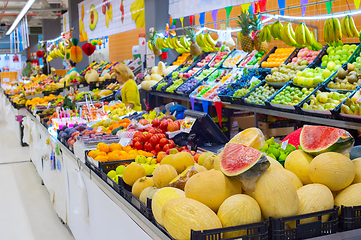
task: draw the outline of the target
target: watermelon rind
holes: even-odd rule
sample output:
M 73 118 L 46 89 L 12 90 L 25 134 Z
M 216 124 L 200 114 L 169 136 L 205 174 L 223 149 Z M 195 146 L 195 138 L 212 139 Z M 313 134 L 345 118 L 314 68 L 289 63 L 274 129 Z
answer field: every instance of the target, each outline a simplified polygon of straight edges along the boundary
M 241 144 L 233 143 L 228 143 L 225 148 L 222 156 L 220 166 L 221 164 L 221 170 L 223 174 L 230 177 L 237 176 L 243 173 L 250 171 L 250 175 L 252 175 L 260 173 L 269 167 L 269 163 L 265 155 L 261 152 L 257 150 L 247 146 Z M 246 162 L 242 161 L 241 157 L 246 155 L 247 152 L 249 157 Z M 231 158 L 229 150 L 230 151 L 240 150 L 236 152 L 230 153 L 234 155 Z M 230 171 L 227 167 L 228 166 L 234 167 L 234 170 Z M 234 163 L 230 163 L 231 160 Z
M 340 129 L 336 128 L 321 126 L 315 126 L 305 125 L 302 130 L 300 136 L 300 144 L 303 151 L 312 155 L 316 156 L 323 153 L 328 152 L 336 152 L 344 154 L 350 152 L 351 149 L 355 141 L 351 134 L 345 130 Z M 310 147 L 305 145 L 306 138 L 307 134 L 311 131 L 323 131 L 321 130 L 329 131 L 327 135 L 331 134 L 333 130 L 334 134 L 336 134 L 340 135 L 341 132 L 343 136 L 340 136 L 333 141 L 328 143 L 323 146 L 318 145 L 311 149 Z M 310 139 L 313 140 L 313 138 Z

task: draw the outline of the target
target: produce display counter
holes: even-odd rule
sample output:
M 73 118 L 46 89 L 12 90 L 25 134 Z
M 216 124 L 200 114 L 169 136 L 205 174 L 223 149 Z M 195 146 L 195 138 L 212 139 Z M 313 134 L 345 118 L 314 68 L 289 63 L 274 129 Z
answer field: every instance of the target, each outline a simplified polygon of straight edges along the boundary
M 269 115 L 281 117 L 291 119 L 307 122 L 331 126 L 348 129 L 353 129 L 357 130 L 361 129 L 361 123 L 333 119 L 318 117 L 310 116 L 292 113 L 263 108 L 242 105 L 232 104 L 226 102 L 222 102 L 226 108 L 238 110 L 244 110 L 256 113 Z M 159 92 L 149 92 L 149 95 L 183 101 L 188 101 L 190 106 L 190 98 L 185 96 L 180 96 Z M 156 103 L 157 105 L 160 99 L 156 99 Z M 199 100 L 195 100 L 196 103 Z M 213 105 L 215 103 L 211 102 Z

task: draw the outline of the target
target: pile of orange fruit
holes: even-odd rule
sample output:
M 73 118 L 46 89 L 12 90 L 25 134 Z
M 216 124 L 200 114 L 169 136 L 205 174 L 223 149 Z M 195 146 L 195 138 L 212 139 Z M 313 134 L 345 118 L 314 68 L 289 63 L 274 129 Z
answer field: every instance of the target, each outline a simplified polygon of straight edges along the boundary
M 132 147 L 128 146 L 124 147 L 119 144 L 115 143 L 110 144 L 110 145 L 103 143 L 99 143 L 96 150 L 93 150 L 88 153 L 88 156 L 92 158 L 97 161 L 103 162 L 112 161 L 128 160 L 135 159 L 137 155 L 142 155 L 148 157 L 153 157 L 154 155 L 150 153 L 140 150 L 133 149 Z
M 44 104 L 42 105 L 46 104 L 47 105 L 49 101 L 56 100 L 54 99 L 62 98 L 62 96 L 60 95 L 54 96 L 56 95 L 51 94 L 48 96 L 44 96 L 44 98 L 36 97 L 30 100 L 27 100 L 26 104 L 27 108 L 29 106 L 33 107 L 37 105 Z
M 274 53 L 270 54 L 267 60 L 263 62 L 262 61 L 261 67 L 266 68 L 271 68 L 278 67 L 286 61 L 287 59 L 295 49 L 296 48 L 277 48 Z

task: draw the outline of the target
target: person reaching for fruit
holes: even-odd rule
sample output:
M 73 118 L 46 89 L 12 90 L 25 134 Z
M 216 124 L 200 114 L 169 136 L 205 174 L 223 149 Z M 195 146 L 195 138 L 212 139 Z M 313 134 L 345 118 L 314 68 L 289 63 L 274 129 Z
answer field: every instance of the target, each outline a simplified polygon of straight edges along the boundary
M 114 69 L 114 70 L 116 74 L 116 78 L 119 83 L 123 85 L 120 90 L 121 98 L 122 96 L 122 101 L 126 106 L 131 108 L 136 111 L 141 111 L 140 96 L 139 92 L 138 87 L 134 80 L 134 75 L 130 68 L 124 64 L 118 64 Z

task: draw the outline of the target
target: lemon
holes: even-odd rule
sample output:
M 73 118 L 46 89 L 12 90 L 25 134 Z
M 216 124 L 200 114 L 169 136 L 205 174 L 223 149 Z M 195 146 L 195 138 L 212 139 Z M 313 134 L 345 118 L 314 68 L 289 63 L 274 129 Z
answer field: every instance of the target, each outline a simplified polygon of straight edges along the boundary
M 236 143 L 251 147 L 259 150 L 265 143 L 265 138 L 261 130 L 257 128 L 248 128 L 239 133 L 231 139 L 229 143 Z

